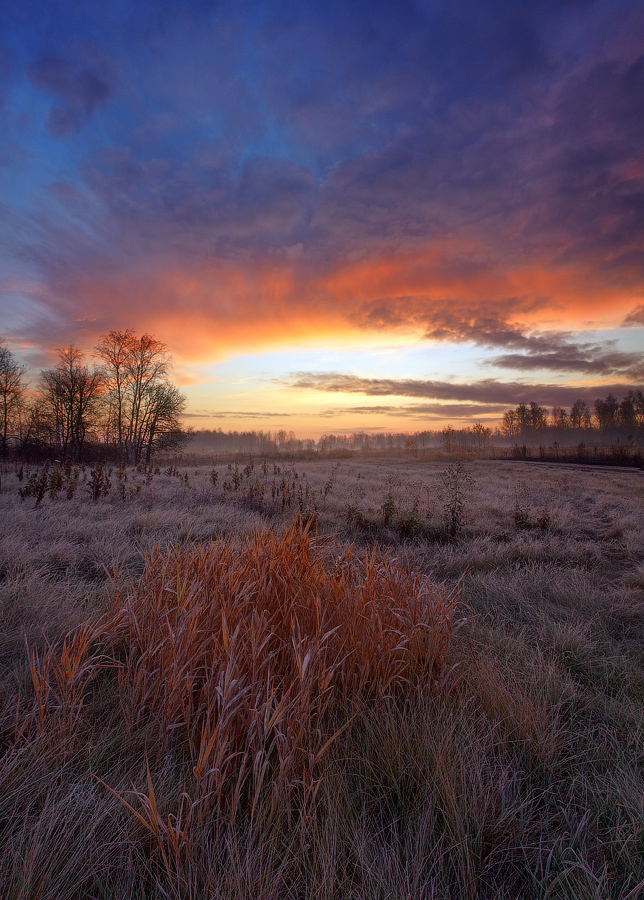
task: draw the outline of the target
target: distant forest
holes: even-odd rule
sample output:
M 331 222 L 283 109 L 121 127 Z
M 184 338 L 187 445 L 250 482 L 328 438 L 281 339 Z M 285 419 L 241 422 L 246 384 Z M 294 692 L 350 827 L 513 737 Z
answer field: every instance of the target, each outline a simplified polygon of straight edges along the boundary
M 423 430 L 412 433 L 381 433 L 323 434 L 318 440 L 297 438 L 293 432 L 187 430 L 182 422 L 187 398 L 170 380 L 172 362 L 167 346 L 150 335 L 137 336 L 132 330 L 110 332 L 99 340 L 90 363 L 75 345 L 59 350 L 57 365 L 41 372 L 34 387 L 28 391 L 26 368 L 18 363 L 4 341 L 0 338 L 0 457 L 30 460 L 113 461 L 131 465 L 148 464 L 157 452 L 178 453 L 184 448 L 193 453 L 249 453 L 253 454 L 314 453 L 327 454 L 411 452 L 440 449 L 448 453 L 486 453 L 491 446 L 551 448 L 557 455 L 560 448 L 595 446 L 641 447 L 644 443 L 644 395 L 640 389 L 629 390 L 621 401 L 611 394 L 595 400 L 592 406 L 580 398 L 568 409 L 556 405 L 551 411 L 535 402 L 523 402 L 505 412 L 496 428 L 480 422 L 459 429 L 449 425 L 439 430 Z
M 425 430 L 414 432 L 324 434 L 317 440 L 299 440 L 293 432 L 201 430 L 191 432 L 188 448 L 195 452 L 290 453 L 320 452 L 340 455 L 344 452 L 415 452 L 439 448 L 447 452 L 481 453 L 492 445 L 509 447 L 523 445 L 552 447 L 556 452 L 559 447 L 628 445 L 639 446 L 644 445 L 644 395 L 641 390 L 629 390 L 621 402 L 610 393 L 606 398 L 598 398 L 591 407 L 582 398 L 575 401 L 570 409 L 557 406 L 550 410 L 533 401 L 519 403 L 516 408 L 505 411 L 499 426 L 491 427 L 480 422 L 460 428 L 449 425 L 439 430 Z

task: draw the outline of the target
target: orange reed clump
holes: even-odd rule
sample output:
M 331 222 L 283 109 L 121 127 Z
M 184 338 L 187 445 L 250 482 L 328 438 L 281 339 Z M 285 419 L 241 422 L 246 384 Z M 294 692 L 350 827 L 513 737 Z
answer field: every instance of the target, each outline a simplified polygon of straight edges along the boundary
M 315 791 L 314 769 L 326 749 L 362 703 L 428 686 L 436 690 L 445 671 L 445 656 L 454 625 L 455 597 L 432 587 L 426 579 L 402 570 L 389 557 L 379 561 L 375 553 L 358 555 L 317 539 L 297 524 L 281 535 L 268 531 L 239 544 L 224 539 L 180 551 L 153 552 L 138 583 L 117 586 L 112 609 L 92 635 L 98 635 L 81 670 L 91 672 L 91 653 L 102 666 L 108 653 L 118 667 L 121 702 L 129 729 L 158 722 L 160 747 L 172 740 L 188 751 L 203 808 L 213 805 L 234 815 L 242 803 L 254 815 L 269 816 L 294 789 L 304 789 L 303 800 Z
M 269 777 L 277 796 L 291 784 L 310 780 L 325 743 L 322 737 L 332 709 L 341 701 L 345 712 L 360 703 L 423 685 L 437 686 L 444 672 L 446 651 L 453 628 L 454 598 L 432 588 L 426 579 L 403 571 L 390 560 L 377 561 L 375 553 L 355 557 L 351 551 L 334 560 L 330 545 L 314 539 L 297 524 L 284 534 L 257 534 L 241 546 L 223 540 L 178 552 L 156 552 L 149 560 L 135 590 L 119 590 L 105 630 L 124 653 L 121 686 L 129 706 L 132 725 L 156 717 L 166 733 L 183 736 L 192 757 L 196 781 L 221 802 L 235 806 L 245 792 L 256 805 Z

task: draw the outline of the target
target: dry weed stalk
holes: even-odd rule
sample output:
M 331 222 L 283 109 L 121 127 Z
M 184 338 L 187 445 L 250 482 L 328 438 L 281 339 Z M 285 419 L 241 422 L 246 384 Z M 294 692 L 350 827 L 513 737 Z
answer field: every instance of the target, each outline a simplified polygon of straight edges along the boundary
M 66 746 L 70 749 L 74 748 L 82 710 L 85 690 L 98 670 L 112 662 L 100 653 L 101 627 L 87 622 L 75 632 L 67 635 L 60 650 L 49 647 L 41 659 L 36 651 L 26 647 L 30 673 L 35 696 L 32 708 L 18 729 L 18 734 L 22 737 L 35 732 L 43 746 L 48 749 Z
M 166 822 L 159 811 L 149 766 L 147 766 L 147 793 L 134 789 L 120 794 L 99 778 L 96 779 L 129 810 L 153 838 L 160 851 L 164 868 L 171 881 L 176 881 L 181 871 L 184 859 L 190 848 L 190 829 L 196 804 L 185 791 L 178 800 L 177 814 L 168 814 Z M 137 811 L 125 798 L 128 794 L 138 800 L 142 811 Z

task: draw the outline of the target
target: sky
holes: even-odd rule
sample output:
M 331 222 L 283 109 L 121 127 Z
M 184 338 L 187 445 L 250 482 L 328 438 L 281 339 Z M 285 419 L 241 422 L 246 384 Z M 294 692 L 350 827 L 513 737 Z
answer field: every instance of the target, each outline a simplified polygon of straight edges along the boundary
M 201 0 L 8 0 L 0 6 L 0 334 L 35 375 L 55 361 L 56 349 L 74 343 L 90 353 L 102 334 L 123 328 L 152 334 L 169 345 L 174 361 L 173 379 L 188 396 L 188 423 L 195 428 L 291 430 L 302 438 L 351 431 L 414 431 L 500 420 L 502 411 L 524 400 L 557 406 L 644 386 L 644 5 L 638 0 L 480 0 L 206 2 Z

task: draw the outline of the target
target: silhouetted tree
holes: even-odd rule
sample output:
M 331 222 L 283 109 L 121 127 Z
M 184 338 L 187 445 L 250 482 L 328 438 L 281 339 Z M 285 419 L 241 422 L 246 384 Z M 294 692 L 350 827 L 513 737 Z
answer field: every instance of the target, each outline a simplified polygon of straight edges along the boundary
M 142 426 L 139 430 L 141 445 L 136 454 L 137 459 L 145 458 L 145 463 L 149 463 L 154 450 L 176 450 L 185 442 L 186 433 L 181 426 L 180 417 L 185 410 L 186 398 L 174 385 L 164 382 L 156 385 L 149 395 L 145 406 Z
M 570 425 L 570 417 L 566 409 L 555 405 L 552 412 L 552 423 L 554 428 L 559 429 L 567 429 Z
M 630 390 L 620 403 L 619 408 L 619 423 L 625 430 L 633 431 L 637 428 L 636 405 L 637 398 L 634 391 Z
M 104 363 L 108 387 L 109 407 L 109 433 L 120 454 L 132 465 L 149 458 L 154 450 L 161 447 L 178 447 L 185 438 L 179 419 L 185 408 L 186 401 L 184 395 L 170 383 L 168 376 L 171 366 L 171 359 L 167 346 L 147 333 L 138 338 L 132 329 L 124 331 L 112 331 L 101 339 L 96 349 Z
M 548 416 L 546 408 L 531 400 L 529 408 L 529 427 L 534 432 L 539 432 L 544 430 L 547 426 L 547 420 Z
M 477 422 L 471 427 L 470 432 L 475 443 L 477 452 L 481 453 L 486 448 L 489 443 L 491 435 L 491 428 L 484 426 L 481 422 Z
M 617 427 L 617 415 L 619 408 L 619 403 L 612 393 L 609 393 L 605 400 L 600 398 L 596 399 L 594 404 L 595 410 L 595 416 L 597 420 L 598 426 L 601 431 L 609 431 Z
M 644 395 L 642 391 L 638 389 L 635 393 L 635 399 L 634 403 L 636 424 L 639 428 L 644 428 Z
M 41 440 L 45 440 L 61 459 L 70 458 L 76 461 L 81 459 L 88 433 L 99 425 L 103 411 L 104 387 L 104 377 L 102 371 L 96 368 L 90 369 L 83 362 L 84 355 L 75 345 L 71 344 L 68 348 L 58 350 L 59 362 L 55 368 L 42 372 L 37 397 L 32 409 L 30 428 Z
M 570 426 L 575 429 L 586 428 L 590 428 L 592 423 L 590 410 L 586 402 L 581 399 L 577 399 L 572 405 L 570 413 Z
M 7 457 L 10 440 L 17 439 L 20 435 L 21 414 L 24 408 L 25 388 L 24 379 L 26 368 L 18 364 L 15 360 L 5 341 L 0 338 L 0 454 L 3 458 Z
M 516 437 L 518 430 L 518 425 L 516 411 L 511 409 L 503 413 L 501 428 L 501 433 L 507 437 Z

